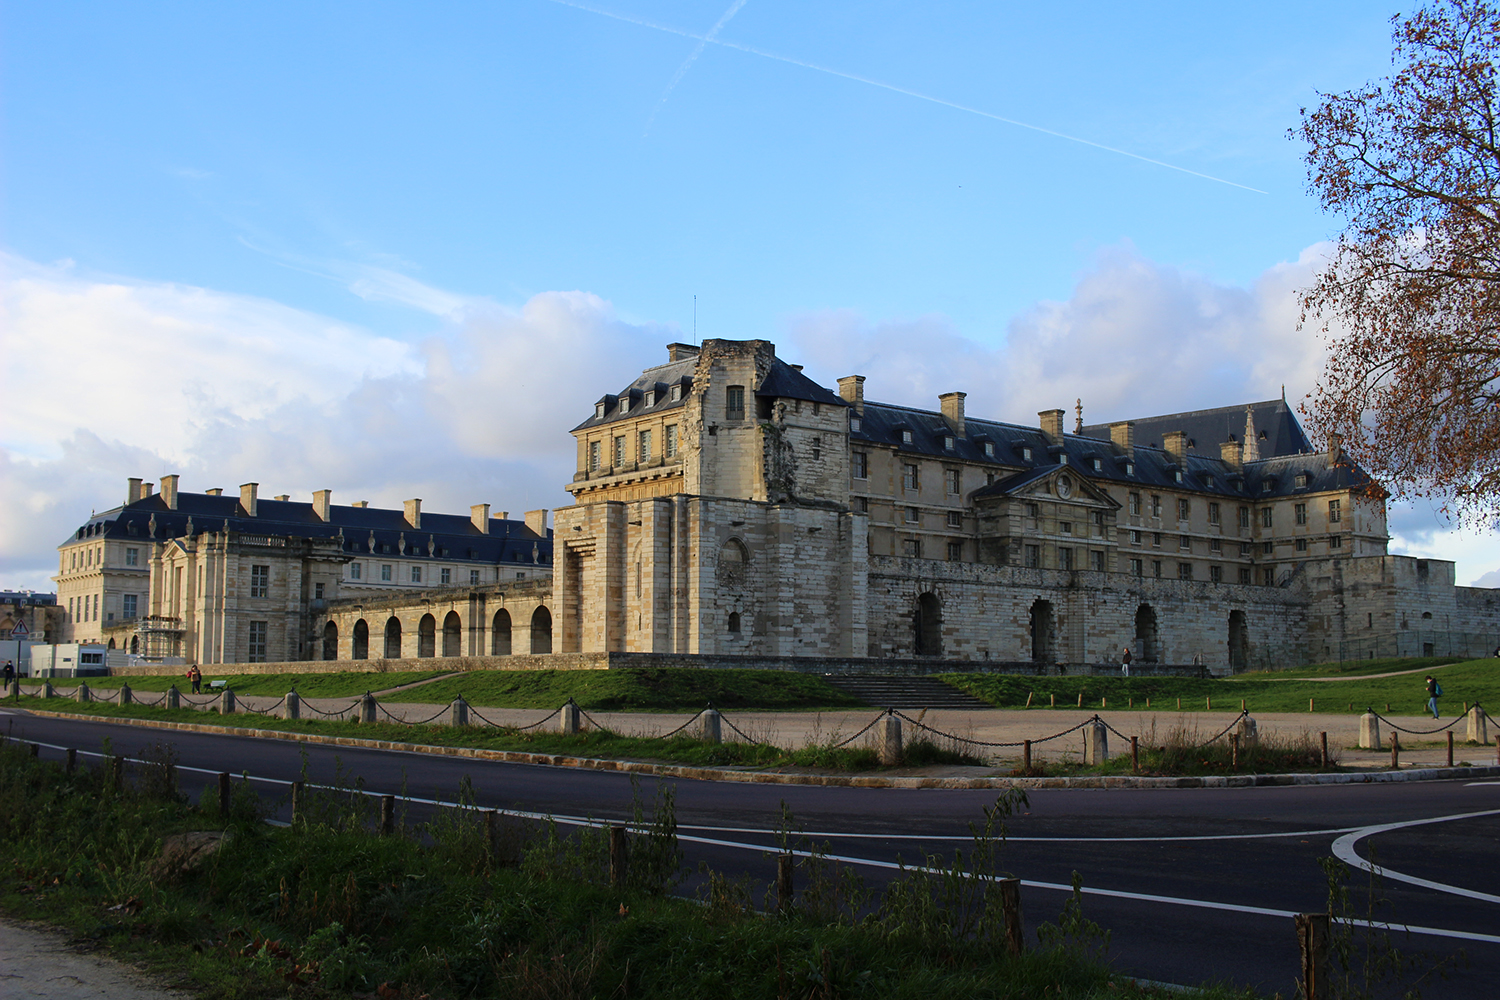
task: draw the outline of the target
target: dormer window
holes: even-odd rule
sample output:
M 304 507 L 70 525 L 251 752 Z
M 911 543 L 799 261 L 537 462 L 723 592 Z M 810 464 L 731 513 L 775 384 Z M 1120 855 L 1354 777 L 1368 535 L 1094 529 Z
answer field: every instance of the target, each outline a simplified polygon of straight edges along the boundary
M 950 435 L 944 436 L 943 441 L 944 449 L 950 451 L 954 450 L 955 444 L 955 440 L 953 436 Z
M 605 416 L 606 408 L 606 403 L 601 401 L 601 402 L 596 403 L 596 411 L 595 415 L 596 419 L 601 419 Z
M 674 384 L 670 390 L 670 400 L 674 402 L 676 401 L 680 401 L 682 397 L 683 386 L 680 384 Z
M 903 444 L 910 445 L 913 440 L 912 432 L 908 429 L 903 429 L 901 432 L 901 443 Z
M 1125 473 L 1129 476 L 1134 476 L 1134 463 L 1128 460 L 1125 464 Z
M 984 454 L 987 458 L 993 458 L 995 453 L 993 442 L 986 441 L 983 446 Z
M 1269 478 L 1262 481 L 1262 493 L 1269 493 L 1273 491 L 1275 484 L 1274 480 Z
M 1300 473 L 1295 476 L 1294 483 L 1296 488 L 1305 488 L 1308 484 L 1309 478 L 1306 473 Z
M 629 395 L 620 397 L 620 410 L 621 414 L 629 414 L 631 402 Z
M 1174 470 L 1173 477 L 1175 482 L 1179 484 L 1183 482 L 1183 474 L 1181 470 Z
M 856 416 L 851 416 L 850 421 L 850 428 L 851 432 L 861 432 L 862 422 L 860 417 Z
M 1103 467 L 1102 459 L 1095 457 L 1090 460 L 1094 472 L 1101 472 Z
M 1032 450 L 1030 447 L 1023 447 L 1021 450 L 1022 459 L 1028 462 L 1032 461 L 1033 457 Z
M 643 406 L 648 407 L 654 405 L 656 394 L 655 390 L 647 390 L 643 396 Z

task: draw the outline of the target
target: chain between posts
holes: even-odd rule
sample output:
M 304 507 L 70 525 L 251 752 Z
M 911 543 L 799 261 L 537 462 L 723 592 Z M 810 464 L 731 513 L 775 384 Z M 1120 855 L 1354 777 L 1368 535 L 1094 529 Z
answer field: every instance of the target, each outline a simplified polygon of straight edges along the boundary
M 1196 745 L 1195 749 L 1208 746 L 1229 733 L 1244 719 L 1249 715 L 1248 710 L 1242 710 L 1228 726 L 1220 732 L 1211 738 Z
M 430 717 L 424 720 L 412 722 L 396 716 L 388 711 L 377 700 L 376 705 L 380 712 L 393 721 L 399 724 L 414 726 L 425 725 L 429 724 L 448 712 L 450 710 L 446 706 Z
M 1390 729 L 1412 735 L 1431 735 L 1449 730 L 1465 719 L 1464 715 L 1456 716 L 1450 723 L 1438 728 L 1427 730 L 1415 730 L 1402 727 L 1396 724 L 1389 719 L 1369 707 L 1368 712 L 1387 725 Z
M 286 700 L 285 695 L 274 704 L 264 709 L 257 709 L 251 706 L 247 703 L 237 703 L 237 708 L 242 707 L 247 711 L 257 714 L 267 715 L 273 712 L 284 704 Z
M 727 717 L 721 715 L 721 721 L 726 725 L 743 740 L 747 743 L 753 745 L 766 745 L 761 741 L 757 740 L 749 736 L 741 730 Z M 871 728 L 867 725 L 866 729 Z M 873 721 L 870 726 L 873 726 Z
M 341 719 L 348 712 L 353 710 L 358 707 L 361 701 L 357 700 L 349 706 L 343 709 L 332 712 L 324 712 L 308 702 L 304 699 L 301 703 L 301 707 L 305 708 L 321 716 L 329 718 L 337 717 Z

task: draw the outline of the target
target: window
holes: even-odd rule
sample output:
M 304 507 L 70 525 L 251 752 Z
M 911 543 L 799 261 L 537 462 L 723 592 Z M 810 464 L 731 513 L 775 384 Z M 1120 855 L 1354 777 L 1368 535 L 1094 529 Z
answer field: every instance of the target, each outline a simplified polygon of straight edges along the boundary
M 471 585 L 478 585 L 480 581 L 480 571 L 476 569 L 471 569 L 469 575 L 469 581 Z
M 1039 507 L 1037 503 L 1029 502 L 1026 505 L 1026 514 L 1028 517 L 1035 518 L 1039 516 Z
M 1177 516 L 1178 520 L 1183 521 L 1188 520 L 1190 516 L 1190 501 L 1186 499 L 1177 499 Z
M 445 567 L 440 570 L 440 583 L 446 585 L 452 583 L 452 573 L 451 569 Z
M 251 570 L 250 597 L 255 598 L 267 598 L 269 594 L 269 587 L 270 567 L 266 565 L 252 565 Z
M 384 582 L 392 581 L 392 566 L 389 564 L 382 564 L 381 569 L 381 580 Z
M 650 460 L 652 452 L 652 432 L 649 430 L 643 430 L 638 433 L 637 452 L 639 461 L 644 463 Z
M 1151 516 L 1158 518 L 1161 516 L 1162 503 L 1160 495 L 1152 495 L 1150 499 L 1151 503 Z
M 1299 538 L 1295 540 L 1295 550 L 1298 552 L 1307 552 L 1307 539 L 1303 538 Z
M 631 407 L 631 400 L 628 394 L 621 397 L 619 401 L 621 414 L 629 414 Z
M 1101 572 L 1105 570 L 1104 559 L 1105 557 L 1104 552 L 1096 550 L 1090 550 L 1090 569 L 1094 571 Z
M 360 580 L 362 575 L 362 563 L 354 562 L 349 565 L 349 578 L 352 580 Z
M 862 430 L 862 419 L 857 416 L 851 415 L 849 423 L 851 432 L 858 433 Z
M 1329 549 L 1337 549 L 1342 547 L 1342 535 L 1330 535 L 1328 542 Z
M 921 544 L 919 539 L 904 539 L 902 543 L 903 549 L 903 555 L 907 557 L 919 558 L 921 554 Z
M 1262 543 L 1262 554 L 1267 555 L 1274 555 L 1274 542 L 1270 541 L 1266 541 Z
M 125 549 L 125 566 L 137 566 L 139 563 L 139 549 L 131 547 Z
M 1211 502 L 1208 506 L 1208 520 L 1211 525 L 1219 525 L 1221 522 L 1221 511 L 1220 504 L 1216 502 Z
M 412 583 L 418 583 L 422 582 L 422 567 L 415 565 L 410 567 L 410 579 Z
M 1141 495 L 1137 492 L 1131 492 L 1128 497 L 1128 514 L 1135 516 L 1139 516 L 1141 512 Z
M 912 443 L 913 439 L 912 432 L 908 429 L 903 429 L 901 432 L 901 442 L 908 445 Z
M 1193 580 L 1193 564 L 1189 563 L 1178 563 L 1178 579 L 1188 581 Z
M 1174 482 L 1179 483 L 1183 483 L 1184 477 L 1182 470 L 1175 470 L 1173 473 Z
M 1305 473 L 1299 473 L 1294 478 L 1294 486 L 1297 488 L 1304 488 L 1308 485 L 1309 479 L 1308 475 Z
M 1238 571 L 1238 575 L 1239 583 L 1243 585 L 1252 585 L 1252 569 L 1248 567 L 1241 567 Z
M 950 469 L 944 472 L 946 492 L 949 495 L 959 495 L 961 488 L 961 474 L 960 470 Z
M 601 442 L 597 440 L 589 442 L 589 449 L 588 468 L 590 472 L 598 472 L 601 465 Z
M 1210 548 L 1211 552 L 1217 554 L 1222 552 L 1222 540 L 1218 538 L 1212 538 L 1210 541 Z
M 1265 567 L 1262 572 L 1262 581 L 1264 586 L 1275 586 L 1275 567 Z
M 1143 560 L 1139 558 L 1131 558 L 1129 561 L 1129 572 L 1136 577 L 1143 577 Z
M 68 607 L 68 618 L 71 620 L 76 620 L 75 605 L 75 598 L 69 598 Z
M 1023 447 L 1021 450 L 1023 460 L 1028 462 L 1032 461 L 1032 449 L 1029 447 Z
M 1191 550 L 1191 537 L 1188 535 L 1181 535 L 1179 538 L 1179 549 L 1184 550 Z
M 1250 508 L 1243 506 L 1239 507 L 1239 528 L 1246 529 L 1251 526 Z
M 866 497 L 855 497 L 855 509 L 862 512 L 868 513 L 869 509 L 869 499 Z
M 1265 528 L 1269 528 L 1273 526 L 1273 508 L 1269 507 L 1265 507 L 1261 509 L 1261 525 Z
M 1222 567 L 1217 565 L 1210 565 L 1210 580 L 1214 583 L 1221 583 L 1223 574 Z
M 267 647 L 268 623 L 264 621 L 249 621 L 248 626 L 248 637 L 247 662 L 256 663 L 267 662 Z
M 983 446 L 984 455 L 988 458 L 994 458 L 994 446 L 993 442 L 985 442 Z
M 1039 545 L 1029 544 L 1024 546 L 1024 563 L 1027 568 L 1039 568 L 1040 564 L 1040 549 Z
M 612 466 L 617 469 L 623 467 L 626 461 L 626 441 L 625 436 L 621 435 L 613 438 L 612 461 Z
M 1307 524 L 1307 507 L 1306 503 L 1298 503 L 1294 505 L 1294 517 L 1296 525 L 1303 525 Z
M 1105 525 L 1105 515 L 1103 511 L 1095 511 L 1092 515 L 1092 521 L 1096 528 L 1102 529 Z
M 944 445 L 944 449 L 951 452 L 955 446 L 955 440 L 953 436 L 949 435 L 945 435 L 943 439 Z
M 1163 564 L 1161 560 L 1153 560 L 1152 562 L 1154 578 L 1160 579 L 1163 575 Z
M 325 584 L 320 582 L 314 584 L 314 600 L 321 600 L 324 598 Z
M 741 616 L 739 612 L 731 612 L 728 617 L 727 626 L 727 630 L 732 633 L 739 633 L 741 630 Z
M 1062 534 L 1071 535 L 1073 527 L 1072 522 L 1067 521 L 1059 522 L 1059 529 Z
M 1269 478 L 1262 481 L 1262 493 L 1269 493 L 1273 491 L 1275 484 L 1274 480 Z
M 122 613 L 124 618 L 131 619 L 137 617 L 138 601 L 137 595 L 133 594 L 122 595 Z
M 920 484 L 919 467 L 915 464 L 908 463 L 903 465 L 903 488 L 907 490 L 915 491 L 920 488 Z
M 1073 549 L 1065 547 L 1058 548 L 1059 568 L 1063 570 L 1071 570 L 1074 568 Z
M 1102 459 L 1095 457 L 1091 459 L 1091 467 L 1094 472 L 1101 472 L 1103 467 Z
M 954 528 L 962 528 L 962 523 L 963 515 L 961 511 L 949 511 L 947 514 L 947 526 Z
M 726 391 L 726 420 L 742 420 L 745 415 L 745 390 L 743 386 L 727 386 Z
M 670 391 L 670 400 L 675 402 L 682 400 L 683 386 L 679 383 L 671 386 Z
M 602 402 L 598 402 L 596 405 L 596 419 L 601 419 L 605 416 L 606 408 L 606 403 Z
M 1341 521 L 1341 501 L 1336 499 L 1328 501 L 1328 516 L 1330 523 L 1337 523 Z
M 1239 554 L 1243 557 L 1247 557 L 1251 555 L 1252 550 L 1250 542 L 1241 542 L 1239 548 Z
M 665 430 L 665 457 L 670 459 L 676 457 L 678 453 L 678 425 L 668 425 Z
M 919 510 L 915 507 L 905 507 L 905 521 L 908 523 L 918 523 L 920 519 Z
M 852 477 L 858 479 L 868 479 L 868 452 L 856 451 L 852 453 Z
M 1142 544 L 1143 540 L 1142 532 L 1138 530 L 1131 531 L 1131 540 L 1133 544 L 1138 546 Z
M 961 561 L 963 557 L 964 542 L 956 540 L 950 540 L 947 544 L 947 557 L 948 561 Z
M 1152 536 L 1152 543 L 1154 547 L 1160 547 L 1162 544 L 1162 534 L 1159 532 L 1154 532 Z

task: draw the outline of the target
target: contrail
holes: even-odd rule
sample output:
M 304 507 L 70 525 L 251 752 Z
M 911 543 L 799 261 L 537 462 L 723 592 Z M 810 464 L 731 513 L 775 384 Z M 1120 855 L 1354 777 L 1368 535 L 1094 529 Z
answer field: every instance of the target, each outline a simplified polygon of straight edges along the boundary
M 738 12 L 749 0 L 735 0 L 703 38 L 699 39 L 694 49 L 679 67 L 652 112 L 643 130 L 643 134 L 648 131 L 657 115 L 666 102 L 670 94 L 702 52 L 708 42 L 715 40 L 719 32 Z
M 1263 190 L 1076 136 L 1013 119 L 870 78 L 809 62 L 636 17 L 616 13 L 571 0 L 547 0 L 551 2 L 640 26 L 696 40 L 704 45 L 712 44 L 864 84 L 1075 143 L 1080 144 L 1207 180 L 1259 194 L 1269 194 Z

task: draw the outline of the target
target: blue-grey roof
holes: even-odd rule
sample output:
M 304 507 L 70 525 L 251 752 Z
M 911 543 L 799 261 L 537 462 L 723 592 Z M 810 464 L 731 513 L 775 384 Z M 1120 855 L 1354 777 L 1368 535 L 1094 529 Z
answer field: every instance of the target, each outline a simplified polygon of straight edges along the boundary
M 597 401 L 605 406 L 603 416 L 595 414 L 573 428 L 572 433 L 584 428 L 611 423 L 621 419 L 633 419 L 643 414 L 664 412 L 682 407 L 692 384 L 692 377 L 698 361 L 695 356 L 645 370 L 640 376 L 618 394 L 608 394 Z M 670 389 L 674 385 L 681 386 L 680 398 L 672 401 Z M 646 405 L 645 398 L 649 391 L 654 397 L 651 405 Z M 630 400 L 628 413 L 620 404 L 622 400 Z
M 1284 398 L 1267 401 L 1134 419 L 1134 440 L 1139 445 L 1163 447 L 1166 433 L 1177 431 L 1186 433 L 1189 447 L 1217 457 L 1219 444 L 1230 441 L 1244 442 L 1247 404 L 1252 413 L 1258 445 L 1262 459 L 1316 451 Z M 1085 425 L 1082 434 L 1108 441 L 1110 437 L 1109 424 Z

